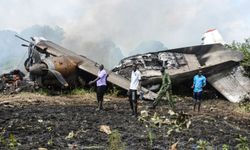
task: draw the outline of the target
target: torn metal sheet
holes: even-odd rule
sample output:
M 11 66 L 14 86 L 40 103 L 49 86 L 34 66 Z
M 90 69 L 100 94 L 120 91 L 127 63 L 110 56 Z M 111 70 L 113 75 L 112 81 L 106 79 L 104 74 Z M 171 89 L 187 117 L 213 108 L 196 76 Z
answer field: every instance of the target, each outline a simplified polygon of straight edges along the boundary
M 244 71 L 242 67 L 240 66 L 236 66 L 233 68 L 228 70 L 224 70 L 221 72 L 214 75 L 209 76 L 208 78 L 208 82 L 213 86 L 223 95 L 229 100 L 232 102 L 240 102 L 241 100 L 248 99 L 249 101 L 250 97 L 250 90 L 249 92 L 250 86 L 250 82 L 249 78 L 243 75 L 244 73 Z

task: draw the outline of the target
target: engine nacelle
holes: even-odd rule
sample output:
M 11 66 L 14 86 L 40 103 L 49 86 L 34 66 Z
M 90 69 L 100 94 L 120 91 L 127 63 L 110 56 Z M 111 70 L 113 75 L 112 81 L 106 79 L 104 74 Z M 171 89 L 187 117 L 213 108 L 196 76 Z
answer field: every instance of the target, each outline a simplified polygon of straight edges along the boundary
M 43 60 L 41 61 L 46 64 L 49 70 L 55 70 L 61 73 L 63 75 L 61 76 L 67 77 L 69 76 L 76 71 L 77 65 L 68 58 L 64 56 L 59 56 L 61 57 L 50 57 Z

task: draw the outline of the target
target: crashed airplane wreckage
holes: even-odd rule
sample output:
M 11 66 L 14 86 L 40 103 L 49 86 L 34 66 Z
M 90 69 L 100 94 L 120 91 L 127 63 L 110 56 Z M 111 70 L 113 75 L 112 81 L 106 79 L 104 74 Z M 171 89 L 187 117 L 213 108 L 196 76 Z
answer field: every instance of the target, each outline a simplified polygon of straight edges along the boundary
M 144 94 L 144 98 L 153 100 L 158 95 L 151 91 L 156 91 L 160 88 L 161 80 L 160 68 L 163 66 L 167 69 L 174 84 L 177 84 L 186 80 L 192 80 L 193 77 L 201 68 L 206 76 L 208 81 L 211 85 L 231 102 L 239 102 L 250 97 L 250 78 L 243 76 L 244 70 L 240 65 L 240 61 L 242 61 L 243 57 L 242 53 L 228 48 L 221 44 L 207 44 L 181 48 L 172 49 L 149 53 L 132 56 L 122 59 L 117 67 L 116 67 L 109 73 L 108 82 L 118 86 L 123 89 L 128 90 L 130 82 L 129 80 L 133 62 L 137 64 L 142 74 L 142 91 Z M 98 64 L 95 62 L 83 56 L 81 56 L 52 42 L 42 38 L 32 38 L 31 42 L 16 35 L 19 38 L 29 43 L 29 45 L 22 45 L 28 47 L 29 55 L 25 62 L 25 68 L 30 73 L 30 77 L 41 86 L 56 85 L 67 87 L 83 86 L 91 80 L 94 79 L 98 71 Z
M 180 48 L 166 50 L 162 51 L 154 52 L 132 56 L 122 59 L 117 67 L 113 71 L 127 78 L 130 78 L 130 74 L 129 74 L 132 69 L 132 64 L 136 63 L 138 67 L 142 74 L 142 85 L 151 91 L 155 91 L 159 90 L 161 82 L 161 77 L 160 70 L 163 65 L 168 71 L 173 82 L 173 84 L 177 84 L 183 81 L 188 80 L 192 80 L 193 76 L 199 71 L 197 70 L 202 70 L 206 77 L 208 82 L 227 99 L 232 102 L 239 102 L 245 99 L 250 99 L 250 79 L 244 76 L 244 69 L 240 66 L 240 62 L 243 58 L 243 53 L 227 48 L 221 44 L 209 44 L 207 45 L 202 45 Z
M 22 44 L 22 46 L 28 47 L 28 57 L 24 64 L 26 69 L 29 73 L 32 80 L 37 82 L 38 86 L 47 86 L 45 87 L 51 86 L 68 87 L 85 86 L 87 83 L 95 78 L 98 71 L 98 66 L 99 67 L 97 63 L 87 58 L 88 57 L 81 56 L 52 42 L 42 38 L 38 38 L 32 37 L 32 41 L 29 41 L 17 35 L 15 36 L 29 43 L 29 45 Z M 123 89 L 128 90 L 130 84 L 129 80 L 113 72 L 109 72 L 108 82 L 117 86 Z M 153 99 L 158 95 L 154 93 L 145 88 L 141 88 L 144 94 L 144 99 Z

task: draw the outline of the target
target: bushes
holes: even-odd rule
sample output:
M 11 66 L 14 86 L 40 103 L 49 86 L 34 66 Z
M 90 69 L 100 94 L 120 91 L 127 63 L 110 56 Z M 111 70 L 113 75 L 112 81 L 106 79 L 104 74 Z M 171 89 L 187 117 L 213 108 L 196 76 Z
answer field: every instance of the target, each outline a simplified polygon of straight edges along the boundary
M 227 47 L 232 49 L 234 50 L 241 51 L 243 53 L 244 57 L 243 62 L 242 60 L 241 64 L 244 68 L 246 72 L 246 74 L 249 78 L 250 76 L 250 38 L 246 39 L 244 39 L 246 40 L 242 43 L 234 41 L 233 40 L 232 44 L 227 45 Z

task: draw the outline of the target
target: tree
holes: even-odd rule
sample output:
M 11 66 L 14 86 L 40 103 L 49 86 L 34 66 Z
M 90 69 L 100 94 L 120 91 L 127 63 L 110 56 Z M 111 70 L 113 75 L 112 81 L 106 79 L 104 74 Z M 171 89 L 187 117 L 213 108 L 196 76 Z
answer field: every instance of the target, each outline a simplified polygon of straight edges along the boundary
M 242 42 L 239 42 L 233 41 L 232 44 L 227 45 L 227 47 L 232 48 L 230 49 L 241 51 L 243 53 L 244 57 L 243 62 L 242 60 L 241 64 L 244 68 L 246 72 L 247 76 L 249 76 L 250 78 L 250 38 L 246 39 L 245 40 L 245 41 L 241 43 Z

